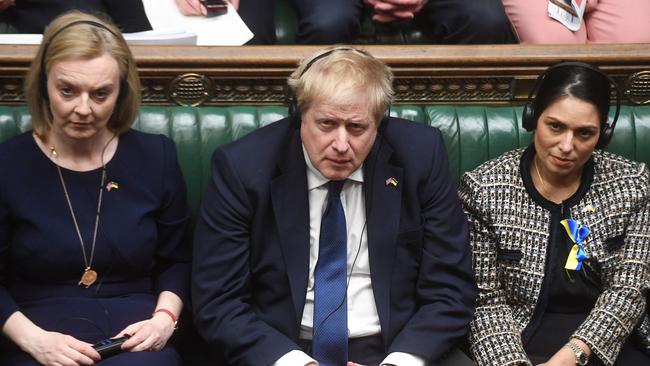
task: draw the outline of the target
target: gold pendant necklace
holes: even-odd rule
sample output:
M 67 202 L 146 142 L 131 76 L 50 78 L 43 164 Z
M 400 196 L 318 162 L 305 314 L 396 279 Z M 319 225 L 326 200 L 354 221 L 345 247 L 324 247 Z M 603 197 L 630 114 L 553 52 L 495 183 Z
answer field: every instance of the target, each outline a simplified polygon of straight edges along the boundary
M 546 192 L 544 193 L 548 193 L 547 187 L 545 182 L 542 177 L 538 168 L 537 158 L 535 156 L 533 161 L 537 175 L 541 183 L 542 187 L 542 189 Z
M 101 155 L 102 173 L 99 187 L 99 191 L 96 214 L 91 249 L 89 258 L 86 254 L 85 244 L 82 236 L 80 230 L 63 175 L 61 168 L 58 163 L 55 163 L 71 216 L 80 242 L 84 263 L 84 271 L 77 285 L 83 285 L 87 288 L 96 282 L 98 275 L 96 271 L 92 269 L 92 265 L 95 251 L 99 219 L 100 215 L 104 184 L 106 177 L 106 167 L 103 160 L 104 152 L 109 144 L 115 136 L 114 134 L 106 144 L 103 149 Z M 58 159 L 58 155 L 54 146 L 50 146 L 50 152 L 55 159 Z

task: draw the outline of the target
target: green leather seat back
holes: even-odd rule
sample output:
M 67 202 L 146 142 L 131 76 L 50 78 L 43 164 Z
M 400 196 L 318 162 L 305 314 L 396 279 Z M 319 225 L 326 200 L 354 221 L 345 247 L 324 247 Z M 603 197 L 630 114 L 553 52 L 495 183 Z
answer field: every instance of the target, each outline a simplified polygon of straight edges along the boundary
M 165 134 L 173 139 L 177 145 L 179 161 L 187 182 L 190 206 L 196 213 L 203 193 L 210 176 L 210 159 L 215 148 L 239 138 L 262 126 L 285 117 L 287 113 L 286 107 L 277 106 L 265 107 L 246 106 L 224 107 L 163 107 L 147 106 L 142 108 L 133 127 L 146 132 Z M 453 180 L 457 183 L 463 173 L 474 168 L 484 161 L 494 158 L 511 149 L 528 145 L 533 135 L 521 128 L 521 107 L 496 107 L 435 105 L 423 108 L 416 106 L 392 106 L 391 115 L 437 127 L 442 131 L 449 157 L 450 169 Z M 624 106 L 608 150 L 632 159 L 650 163 L 650 106 Z M 0 106 L 0 142 L 30 129 L 31 119 L 25 106 L 10 107 Z

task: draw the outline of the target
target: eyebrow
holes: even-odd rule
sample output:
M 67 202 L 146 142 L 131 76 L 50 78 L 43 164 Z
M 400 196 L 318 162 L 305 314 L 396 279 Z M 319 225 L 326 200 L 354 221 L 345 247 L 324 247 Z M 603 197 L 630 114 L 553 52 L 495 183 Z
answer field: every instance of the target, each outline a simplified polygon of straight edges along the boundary
M 55 79 L 56 84 L 57 83 L 61 83 L 68 84 L 73 86 L 77 86 L 80 84 L 76 82 L 63 76 L 60 76 Z M 111 81 L 107 81 L 107 82 L 100 84 L 96 86 L 91 86 L 92 90 L 96 90 L 113 87 L 116 84 Z
M 552 116 L 547 116 L 545 121 L 543 122 L 551 123 L 555 123 L 559 124 L 563 126 L 567 126 L 568 125 L 564 122 Z M 596 130 L 600 129 L 600 123 L 596 123 L 599 125 L 595 126 L 591 124 L 587 125 L 580 125 L 575 128 L 576 130 L 579 129 L 591 129 Z

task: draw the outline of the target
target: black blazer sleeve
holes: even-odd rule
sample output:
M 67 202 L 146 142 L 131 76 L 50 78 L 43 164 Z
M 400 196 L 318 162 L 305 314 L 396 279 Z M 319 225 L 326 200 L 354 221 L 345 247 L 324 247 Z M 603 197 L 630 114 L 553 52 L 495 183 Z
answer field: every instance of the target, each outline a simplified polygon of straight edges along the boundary
M 107 12 L 110 16 L 120 27 L 123 32 L 127 33 L 151 30 L 152 28 L 145 12 L 144 7 L 141 1 L 125 0 L 103 0 L 103 4 Z

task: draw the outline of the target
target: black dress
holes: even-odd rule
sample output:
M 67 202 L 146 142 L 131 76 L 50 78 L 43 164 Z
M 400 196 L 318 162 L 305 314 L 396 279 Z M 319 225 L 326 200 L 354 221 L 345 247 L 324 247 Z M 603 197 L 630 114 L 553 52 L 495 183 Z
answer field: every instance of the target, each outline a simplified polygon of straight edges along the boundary
M 11 314 L 19 310 L 41 328 L 71 335 L 90 344 L 114 335 L 130 324 L 150 318 L 160 292 L 170 291 L 176 294 L 187 304 L 191 255 L 186 234 L 190 215 L 186 200 L 185 184 L 177 162 L 174 142 L 163 136 L 130 131 L 120 136 L 117 151 L 107 166 L 107 182 L 116 183 L 110 188 L 104 186 L 100 219 L 92 268 L 100 275 L 97 282 L 88 288 L 77 284 L 85 266 L 80 243 L 67 204 L 55 164 L 44 155 L 28 132 L 0 145 L 0 272 L 0 324 L 4 324 Z M 84 172 L 61 169 L 89 256 L 102 169 Z M 159 352 L 142 352 L 124 353 L 100 362 L 99 365 L 180 365 L 180 357 L 171 345 Z M 36 365 L 35 361 L 3 336 L 0 348 L 0 365 Z
M 593 308 L 602 290 L 598 275 L 587 259 L 579 271 L 566 270 L 564 266 L 571 249 L 574 244 L 561 223 L 561 219 L 569 219 L 569 210 L 561 205 L 555 205 L 560 212 L 557 222 L 553 222 L 551 231 L 553 235 L 551 241 L 555 246 L 551 260 L 547 263 L 548 273 L 544 281 L 550 281 L 548 302 L 544 304 L 545 310 L 535 331 L 525 345 L 526 352 L 534 365 L 545 362 L 563 346 L 587 317 Z M 627 366 L 650 365 L 650 359 L 628 340 L 624 344 L 615 365 Z M 592 355 L 590 365 L 595 365 L 599 364 L 596 356 Z

